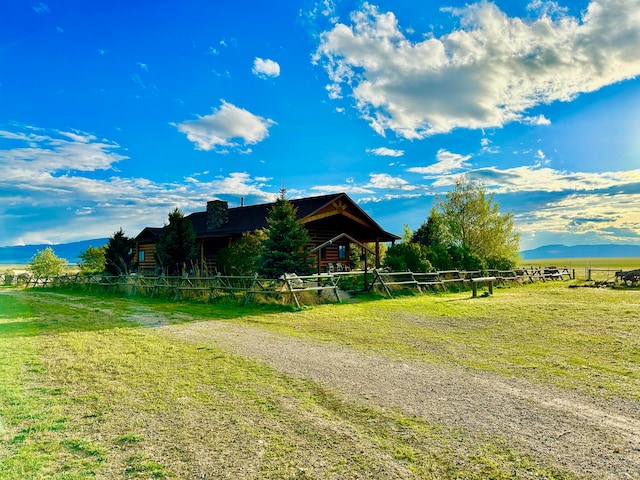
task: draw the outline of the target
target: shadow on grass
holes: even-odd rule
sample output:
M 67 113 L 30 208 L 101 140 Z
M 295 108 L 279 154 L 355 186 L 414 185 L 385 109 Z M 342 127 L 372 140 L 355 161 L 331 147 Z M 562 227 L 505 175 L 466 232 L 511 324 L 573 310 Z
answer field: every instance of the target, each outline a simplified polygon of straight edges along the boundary
M 219 298 L 207 303 L 203 301 L 173 301 L 169 299 L 128 296 L 106 293 L 90 293 L 51 288 L 46 290 L 0 289 L 0 339 L 44 335 L 56 335 L 71 332 L 85 332 L 124 328 L 151 328 L 167 325 L 205 321 L 226 321 L 240 319 L 251 321 L 251 317 L 297 311 L 293 306 L 274 303 L 252 303 L 244 306 L 235 298 Z

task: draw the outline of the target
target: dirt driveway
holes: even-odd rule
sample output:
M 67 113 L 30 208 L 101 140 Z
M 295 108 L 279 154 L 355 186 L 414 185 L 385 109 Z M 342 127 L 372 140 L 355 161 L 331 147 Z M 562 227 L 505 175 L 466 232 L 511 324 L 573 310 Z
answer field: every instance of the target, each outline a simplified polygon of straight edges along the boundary
M 629 400 L 606 401 L 571 391 L 540 385 L 487 373 L 410 361 L 393 360 L 381 355 L 358 352 L 333 344 L 313 342 L 282 336 L 259 329 L 215 321 L 164 326 L 157 329 L 184 340 L 214 345 L 233 353 L 264 361 L 280 372 L 312 380 L 322 385 L 339 391 L 351 400 L 395 408 L 440 425 L 466 428 L 471 435 L 499 437 L 546 463 L 566 469 L 581 477 L 615 479 L 640 479 L 640 402 Z

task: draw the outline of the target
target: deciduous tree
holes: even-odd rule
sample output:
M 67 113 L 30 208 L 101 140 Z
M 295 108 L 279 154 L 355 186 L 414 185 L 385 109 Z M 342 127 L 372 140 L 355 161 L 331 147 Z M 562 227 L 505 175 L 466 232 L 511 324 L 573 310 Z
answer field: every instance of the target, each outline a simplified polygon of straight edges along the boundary
M 427 246 L 435 256 L 440 258 L 444 247 L 454 268 L 474 269 L 479 268 L 511 268 L 518 262 L 519 235 L 515 230 L 513 213 L 501 213 L 493 194 L 488 194 L 484 185 L 470 180 L 467 176 L 461 176 L 456 181 L 454 189 L 446 194 L 444 198 L 439 197 L 426 222 L 414 233 L 413 240 Z M 444 268 L 440 264 L 442 260 L 433 263 L 436 268 Z
M 51 247 L 47 247 L 43 250 L 38 250 L 36 254 L 31 259 L 26 268 L 28 271 L 37 276 L 47 276 L 52 277 L 60 275 L 64 272 L 68 263 L 66 259 L 57 256 Z
M 217 265 L 218 269 L 226 275 L 250 275 L 256 272 L 261 252 L 262 242 L 265 237 L 264 232 L 260 231 L 253 233 L 247 232 L 239 239 L 221 250 L 218 257 Z
M 105 264 L 106 260 L 105 256 L 106 250 L 106 245 L 98 247 L 88 246 L 87 249 L 80 253 L 78 265 L 82 273 L 87 274 L 93 274 L 105 272 Z

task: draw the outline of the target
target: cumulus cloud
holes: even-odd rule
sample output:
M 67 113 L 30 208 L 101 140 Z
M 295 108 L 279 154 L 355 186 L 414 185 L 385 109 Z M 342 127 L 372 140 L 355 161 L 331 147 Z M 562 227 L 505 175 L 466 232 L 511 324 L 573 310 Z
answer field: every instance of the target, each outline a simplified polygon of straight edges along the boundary
M 444 149 L 440 149 L 436 155 L 437 162 L 435 164 L 424 167 L 411 167 L 406 171 L 427 175 L 439 175 L 448 174 L 459 170 L 467 166 L 465 162 L 471 158 L 470 154 L 465 156 L 450 152 Z
M 513 121 L 545 126 L 550 121 L 543 116 L 531 116 L 526 113 L 537 105 L 571 100 L 581 93 L 590 92 L 640 74 L 640 0 L 592 0 L 580 18 L 570 16 L 555 3 L 536 0 L 530 4 L 530 10 L 539 16 L 529 21 L 507 16 L 493 3 L 485 1 L 446 11 L 459 18 L 460 28 L 438 38 L 427 32 L 423 41 L 417 42 L 406 39 L 393 12 L 380 12 L 377 7 L 367 3 L 359 10 L 352 13 L 350 24 L 336 23 L 331 30 L 323 32 L 314 60 L 325 68 L 331 82 L 327 88 L 332 98 L 341 98 L 345 89 L 349 90 L 362 117 L 382 136 L 389 130 L 402 137 L 415 139 L 460 128 L 477 129 L 502 126 Z
M 468 172 L 470 178 L 483 183 L 497 193 L 532 192 L 558 192 L 579 191 L 586 192 L 614 188 L 624 185 L 640 184 L 640 170 L 631 170 L 627 171 L 594 173 L 588 172 L 570 172 L 558 170 L 552 168 L 536 165 L 534 166 L 523 166 L 505 169 L 499 169 L 494 167 L 482 168 Z M 437 180 L 433 185 L 440 186 L 452 185 L 456 179 L 452 177 L 444 177 Z
M 173 124 L 180 132 L 185 133 L 190 141 L 196 144 L 196 149 L 208 151 L 214 150 L 220 153 L 227 153 L 230 149 L 247 151 L 246 146 L 256 144 L 268 137 L 269 129 L 275 122 L 252 113 L 222 100 L 222 106 L 209 115 L 199 117 L 195 120 L 188 120 L 178 124 Z
M 373 149 L 367 149 L 367 153 L 369 153 L 377 156 L 381 156 L 400 157 L 404 155 L 404 150 L 390 149 L 386 147 L 380 147 Z
M 537 233 L 544 232 L 548 235 L 554 235 L 557 239 L 573 235 L 573 240 L 578 236 L 593 243 L 608 243 L 612 242 L 631 243 L 636 243 L 640 230 L 640 214 L 634 206 L 638 201 L 638 194 L 603 192 L 588 194 L 583 192 L 579 192 L 548 201 L 540 208 L 526 213 L 515 215 L 519 231 L 526 237 L 535 238 Z
M 378 188 L 376 189 L 407 190 L 415 190 L 416 186 L 412 185 L 407 181 L 403 179 L 398 177 L 394 177 L 388 174 L 384 173 L 370 173 L 370 179 L 369 183 L 366 187 Z
M 248 197 L 256 199 L 262 202 L 269 202 L 274 201 L 277 195 L 264 190 L 269 187 L 268 182 L 272 179 L 267 177 L 252 177 L 248 172 L 233 172 L 226 176 L 218 176 L 209 181 L 199 181 L 193 183 L 197 183 L 197 189 L 202 192 L 214 192 L 218 195 L 228 195 Z
M 280 74 L 280 65 L 276 62 L 272 60 L 268 59 L 264 59 L 256 57 L 253 64 L 252 73 L 257 76 L 262 78 L 273 77 L 278 77 Z

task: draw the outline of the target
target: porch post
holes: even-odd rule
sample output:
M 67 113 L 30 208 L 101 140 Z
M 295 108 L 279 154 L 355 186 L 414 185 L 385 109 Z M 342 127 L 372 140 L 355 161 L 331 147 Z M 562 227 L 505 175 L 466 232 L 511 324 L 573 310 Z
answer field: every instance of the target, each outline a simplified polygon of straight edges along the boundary
M 366 251 L 364 245 L 361 248 L 362 255 L 364 258 L 364 275 L 363 279 L 364 285 L 364 292 L 368 291 L 368 285 L 367 276 L 368 268 Z

